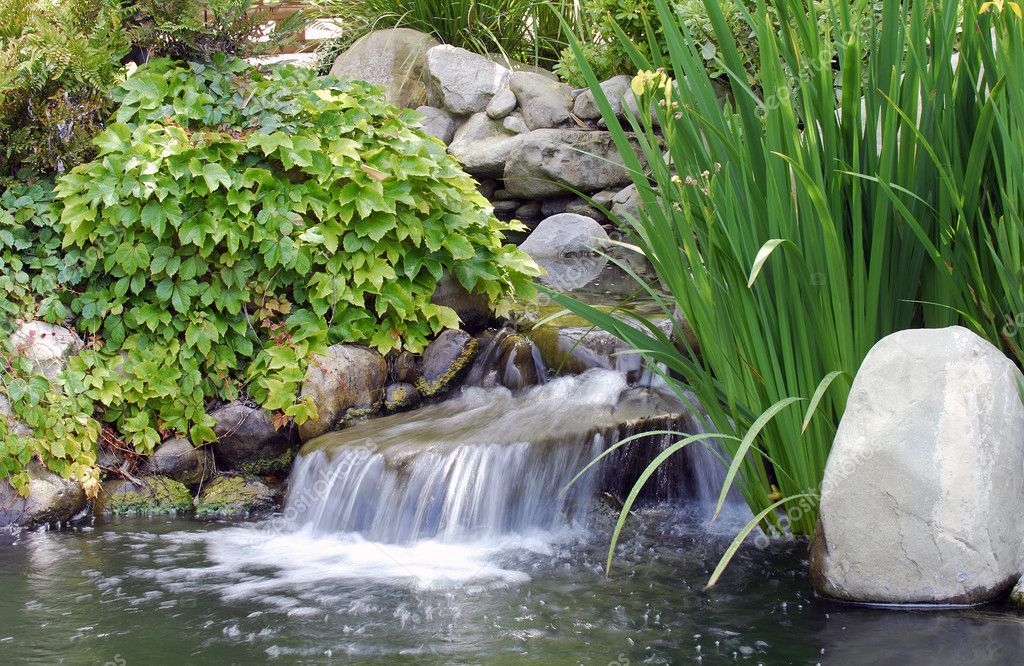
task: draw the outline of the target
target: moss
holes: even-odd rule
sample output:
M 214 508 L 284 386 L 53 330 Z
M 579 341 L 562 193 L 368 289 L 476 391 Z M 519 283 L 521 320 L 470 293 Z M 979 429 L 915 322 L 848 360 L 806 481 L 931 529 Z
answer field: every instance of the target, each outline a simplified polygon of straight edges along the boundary
M 181 483 L 166 477 L 157 476 L 146 479 L 146 485 L 141 488 L 129 486 L 132 490 L 125 492 L 115 492 L 109 499 L 109 511 L 116 515 L 164 515 L 190 512 L 193 508 L 193 499 L 186 486 Z
M 417 378 L 415 386 L 424 398 L 430 398 L 446 391 L 453 382 L 465 371 L 476 356 L 478 349 L 478 343 L 476 339 L 470 339 L 461 354 L 456 358 L 445 372 L 431 382 L 422 377 Z
M 295 455 L 295 449 L 289 449 L 276 458 L 264 458 L 260 459 L 240 465 L 239 470 L 247 474 L 255 476 L 268 476 L 287 471 L 293 460 Z
M 236 517 L 245 515 L 257 510 L 263 510 L 271 508 L 273 504 L 273 492 L 262 483 L 254 479 L 238 476 L 218 478 L 204 491 L 196 505 L 196 515 L 200 517 Z

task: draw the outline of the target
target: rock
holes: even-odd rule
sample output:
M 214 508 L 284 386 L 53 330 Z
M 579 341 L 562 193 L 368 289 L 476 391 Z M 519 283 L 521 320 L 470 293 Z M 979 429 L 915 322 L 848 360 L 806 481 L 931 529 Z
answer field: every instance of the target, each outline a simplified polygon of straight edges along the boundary
M 511 219 L 521 204 L 521 202 L 517 200 L 498 200 L 493 203 L 495 215 L 501 219 Z
M 477 185 L 478 192 L 487 199 L 490 200 L 494 197 L 494 193 L 497 189 L 498 185 L 496 180 L 491 178 L 481 178 Z
M 559 328 L 552 326 L 542 326 L 530 330 L 529 338 L 535 345 L 544 365 L 558 375 L 580 374 L 590 369 L 599 368 L 614 370 L 625 374 L 629 382 L 634 383 L 640 380 L 643 369 L 643 361 L 640 355 L 632 352 L 630 345 L 608 332 L 588 326 L 578 326 Z M 656 326 L 668 335 L 672 335 L 673 323 L 669 318 L 653 319 Z M 638 329 L 640 325 L 629 319 L 622 319 Z
M 417 389 L 412 384 L 401 382 L 388 385 L 385 390 L 384 405 L 386 410 L 390 412 L 400 411 L 413 408 L 421 402 L 421 397 Z
M 0 528 L 21 527 L 30 527 L 69 521 L 85 509 L 87 500 L 82 485 L 74 479 L 64 479 L 44 466 L 38 460 L 32 459 L 26 467 L 29 478 L 29 494 L 27 498 L 22 498 L 7 479 L 0 479 Z
M 571 88 L 565 84 L 535 73 L 517 71 L 512 74 L 509 81 L 509 86 L 517 101 L 527 127 L 531 130 L 557 127 L 569 120 L 569 115 L 573 104 Z
M 630 88 L 632 77 L 628 75 L 619 75 L 601 83 L 601 87 L 613 110 L 617 116 L 622 116 L 624 101 L 632 98 L 633 94 Z M 601 113 L 597 105 L 593 91 L 585 90 L 575 100 L 573 108 L 573 114 L 584 120 L 597 120 L 601 118 Z M 635 109 L 635 101 L 633 103 Z
M 502 384 L 511 390 L 518 390 L 539 384 L 542 380 L 540 356 L 535 347 L 526 336 L 513 333 L 500 342 L 499 379 Z
M 590 218 L 600 223 L 607 220 L 606 216 L 599 210 L 583 199 L 575 199 L 566 206 L 565 212 Z
M 594 219 L 571 213 L 563 213 L 544 219 L 519 247 L 533 258 L 566 257 L 591 254 L 609 241 L 608 234 Z
M 528 134 L 530 130 L 521 114 L 517 113 L 512 113 L 503 119 L 503 127 L 508 131 L 515 134 Z
M 508 88 L 504 88 L 496 93 L 486 108 L 486 115 L 491 118 L 496 120 L 500 120 L 506 117 L 516 108 L 517 102 L 515 94 Z
M 454 137 L 457 126 L 457 119 L 445 110 L 429 106 L 420 106 L 415 110 L 425 116 L 421 122 L 421 126 L 424 132 L 429 135 L 437 138 L 447 145 L 451 143 Z
M 540 199 L 566 193 L 566 186 L 584 193 L 594 192 L 608 188 L 623 187 L 631 182 L 631 177 L 609 133 L 600 131 L 541 129 L 529 133 L 509 155 L 504 174 L 506 188 L 515 196 L 526 199 Z
M 541 210 L 541 204 L 538 202 L 528 202 L 516 209 L 514 217 L 524 222 L 536 222 L 542 219 Z
M 346 79 L 362 80 L 383 88 L 388 102 L 401 108 L 415 108 L 427 103 L 427 85 L 425 73 L 426 55 L 429 49 L 438 45 L 437 40 L 426 34 L 406 28 L 395 28 L 372 32 L 359 39 L 345 52 L 336 59 L 330 71 L 331 75 Z
M 1020 607 L 1024 607 L 1024 577 L 1022 577 L 1014 587 L 1010 594 L 1009 601 L 1013 604 Z
M 236 470 L 258 475 L 265 475 L 285 471 L 290 465 L 296 440 L 295 428 L 290 426 L 279 430 L 275 429 L 271 414 L 265 410 L 236 401 L 215 409 L 210 415 L 217 421 L 214 430 L 218 438 L 211 447 L 220 468 L 224 470 Z
M 496 93 L 508 85 L 510 71 L 485 57 L 451 45 L 441 45 L 428 49 L 426 57 L 426 66 L 432 99 L 436 104 L 457 115 L 468 115 L 484 111 Z
M 196 516 L 200 518 L 239 518 L 253 516 L 271 512 L 277 507 L 278 501 L 276 493 L 265 484 L 255 478 L 243 476 L 222 476 L 217 478 L 204 488 L 196 503 Z
M 1024 411 L 1017 385 L 1024 377 L 998 349 L 963 327 L 905 330 L 885 337 L 871 349 L 857 373 L 827 463 L 822 488 L 818 528 L 811 551 L 812 583 L 821 594 L 846 600 L 892 603 L 979 603 L 1004 595 L 1020 577 L 1024 523 L 1020 519 L 1024 504 Z
M 7 420 L 9 431 L 17 435 L 28 436 L 33 432 L 22 422 L 14 418 L 13 408 L 9 400 L 6 395 L 0 394 L 0 417 Z
M 391 357 L 391 362 L 389 372 L 389 376 L 398 382 L 405 383 L 414 384 L 417 376 L 416 363 L 416 358 L 410 351 L 401 351 Z
M 502 177 L 506 162 L 510 154 L 523 139 L 521 135 L 508 134 L 501 122 L 490 119 L 485 113 L 477 113 L 472 116 L 457 130 L 449 147 L 449 152 L 460 164 L 467 173 L 480 177 Z
M 453 388 L 461 377 L 469 368 L 472 361 L 478 353 L 478 343 L 472 336 L 461 330 L 447 329 L 425 349 L 420 359 L 416 387 L 423 397 L 431 398 L 443 395 Z
M 613 217 L 619 222 L 628 224 L 637 221 L 639 216 L 640 199 L 638 189 L 635 184 L 630 184 L 612 197 L 610 211 Z
M 12 349 L 31 363 L 33 372 L 43 375 L 52 381 L 60 374 L 66 364 L 67 359 L 81 351 L 84 345 L 76 334 L 62 327 L 40 321 L 30 321 L 22 324 L 10 335 L 10 342 Z
M 197 485 L 203 482 L 215 473 L 214 459 L 211 447 L 196 448 L 186 437 L 176 437 L 161 443 L 147 461 L 148 469 L 152 474 L 164 476 L 187 485 Z
M 565 212 L 569 204 L 576 199 L 571 196 L 544 200 L 541 204 L 541 214 L 543 219 Z
M 127 479 L 117 479 L 105 482 L 101 496 L 97 504 L 97 513 L 105 513 L 117 515 L 171 515 L 191 512 L 193 508 L 193 499 L 189 491 L 183 483 L 164 476 L 154 476 L 143 479 L 142 485 L 136 485 Z
M 544 269 L 545 273 L 540 279 L 541 283 L 558 291 L 569 292 L 586 287 L 600 278 L 608 263 L 607 257 L 600 255 L 588 255 L 584 256 L 560 257 L 545 257 L 536 259 L 536 263 Z
M 454 277 L 447 273 L 438 282 L 435 291 L 430 300 L 432 304 L 448 307 L 455 311 L 463 324 L 462 328 L 471 333 L 475 333 L 485 328 L 490 322 L 492 318 L 492 312 L 486 295 L 468 292 Z
M 312 359 L 298 399 L 311 398 L 318 411 L 318 417 L 307 421 L 298 427 L 300 439 L 304 441 L 320 435 L 347 419 L 372 413 L 379 408 L 387 373 L 387 366 L 383 357 L 377 352 L 365 346 L 340 344 L 329 347 L 325 355 L 317 355 Z

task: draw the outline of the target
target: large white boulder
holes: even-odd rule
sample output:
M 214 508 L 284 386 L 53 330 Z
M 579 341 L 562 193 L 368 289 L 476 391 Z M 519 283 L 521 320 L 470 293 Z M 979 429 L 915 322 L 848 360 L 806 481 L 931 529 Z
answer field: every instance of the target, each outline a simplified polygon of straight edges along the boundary
M 822 487 L 819 524 L 812 551 L 812 580 L 819 593 L 846 600 L 891 603 L 977 603 L 1005 594 L 1020 575 L 1024 525 L 1024 410 L 1018 386 L 1024 379 L 1014 364 L 995 347 L 963 327 L 901 331 L 886 337 L 873 346 L 858 372 L 828 460 Z
M 450 45 L 439 45 L 427 51 L 426 66 L 430 85 L 431 105 L 440 106 L 457 115 L 468 115 L 484 111 L 496 93 L 507 87 L 511 71 L 479 54 Z
M 68 359 L 82 350 L 83 344 L 80 338 L 73 332 L 65 328 L 41 321 L 30 321 L 22 324 L 11 334 L 10 344 L 14 351 L 28 360 L 32 365 L 33 371 L 53 380 L 63 371 Z
M 460 164 L 466 172 L 478 178 L 485 177 L 499 178 L 503 175 L 506 163 L 511 153 L 522 142 L 523 137 L 506 129 L 501 121 L 491 119 L 487 114 L 480 112 L 472 115 L 455 133 L 449 147 L 449 152 Z

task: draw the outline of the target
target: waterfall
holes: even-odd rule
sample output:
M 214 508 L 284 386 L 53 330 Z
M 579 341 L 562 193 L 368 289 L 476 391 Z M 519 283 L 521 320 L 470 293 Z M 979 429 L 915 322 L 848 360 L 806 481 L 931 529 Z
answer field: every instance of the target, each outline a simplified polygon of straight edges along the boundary
M 602 492 L 621 499 L 650 460 L 678 437 L 650 436 L 624 445 L 563 492 L 573 477 L 608 446 L 624 437 L 654 429 L 699 432 L 698 423 L 674 400 L 649 388 L 629 388 L 622 373 L 596 368 L 576 377 L 561 377 L 518 393 L 501 387 L 466 387 L 459 397 L 414 411 L 366 421 L 313 440 L 302 451 L 291 478 L 285 511 L 295 526 L 316 534 L 355 533 L 372 542 L 408 545 L 426 538 L 451 543 L 538 530 L 552 530 L 582 524 Z M 686 498 L 703 502 L 719 491 L 710 479 L 721 474 L 721 464 L 699 445 L 668 460 L 648 482 L 643 498 L 659 500 Z

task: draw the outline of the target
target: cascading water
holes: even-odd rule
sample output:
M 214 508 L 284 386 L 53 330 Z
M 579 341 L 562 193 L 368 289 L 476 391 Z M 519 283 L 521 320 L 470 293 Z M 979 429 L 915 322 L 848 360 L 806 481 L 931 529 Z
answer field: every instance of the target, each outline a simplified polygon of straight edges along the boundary
M 304 448 L 292 474 L 286 513 L 296 527 L 317 536 L 352 532 L 371 542 L 408 545 L 426 539 L 449 543 L 485 540 L 520 533 L 554 530 L 581 525 L 602 491 L 622 498 L 645 465 L 676 436 L 652 436 L 624 445 L 564 492 L 564 488 L 596 455 L 623 437 L 652 429 L 698 432 L 698 425 L 678 404 L 649 388 L 629 388 L 622 373 L 596 369 L 575 377 L 562 377 L 517 394 L 505 388 L 467 387 L 459 397 L 412 412 L 371 420 L 314 440 Z M 710 479 L 721 476 L 721 464 L 698 446 L 685 454 L 669 460 L 647 484 L 647 496 L 662 499 L 687 497 L 700 501 L 718 493 Z

